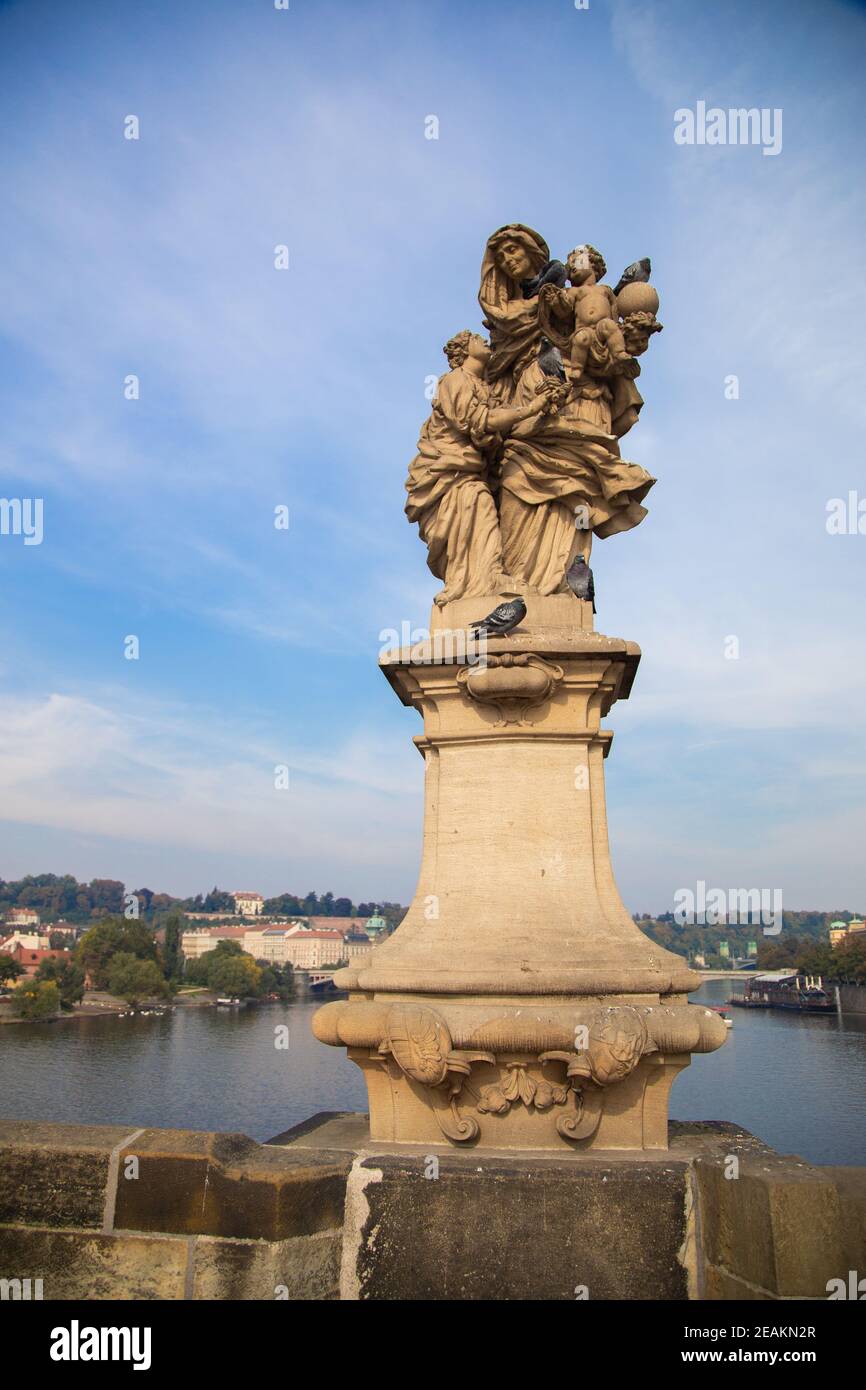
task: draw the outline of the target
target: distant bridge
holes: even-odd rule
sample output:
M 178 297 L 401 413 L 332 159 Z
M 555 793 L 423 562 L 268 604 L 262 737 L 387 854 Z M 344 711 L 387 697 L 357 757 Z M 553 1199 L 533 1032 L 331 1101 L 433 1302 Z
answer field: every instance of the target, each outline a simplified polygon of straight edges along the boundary
M 336 989 L 333 978 L 334 971 L 297 971 L 296 975 L 302 978 L 311 991 L 319 993 L 329 992 Z

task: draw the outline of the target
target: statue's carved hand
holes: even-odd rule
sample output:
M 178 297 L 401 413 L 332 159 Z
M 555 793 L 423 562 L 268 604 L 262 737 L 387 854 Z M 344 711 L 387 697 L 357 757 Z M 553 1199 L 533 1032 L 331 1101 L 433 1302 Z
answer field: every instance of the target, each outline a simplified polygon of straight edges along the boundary
M 540 410 L 545 414 L 549 413 L 556 414 L 569 395 L 569 389 L 567 385 L 552 377 L 545 377 L 541 383 L 536 387 L 536 393 L 541 403 Z

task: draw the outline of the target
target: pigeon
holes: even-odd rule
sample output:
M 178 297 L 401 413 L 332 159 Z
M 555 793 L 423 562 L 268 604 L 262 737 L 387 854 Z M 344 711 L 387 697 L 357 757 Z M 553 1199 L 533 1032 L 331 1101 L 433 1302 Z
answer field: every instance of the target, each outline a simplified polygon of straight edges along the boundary
M 540 341 L 540 348 L 537 359 L 540 367 L 545 376 L 555 377 L 564 383 L 566 379 L 562 356 L 560 350 L 550 342 L 548 338 L 542 337 Z
M 597 612 L 594 600 L 595 595 L 593 574 L 582 553 L 575 558 L 566 575 L 567 583 L 577 598 L 591 602 L 593 614 Z
M 626 268 L 614 290 L 614 294 L 618 295 L 625 286 L 634 283 L 645 283 L 649 281 L 651 270 L 651 262 L 649 258 L 644 258 L 633 263 Z
M 479 636 L 504 636 L 508 634 L 522 622 L 526 615 L 527 609 L 524 601 L 519 597 L 499 604 L 487 617 L 470 623 L 470 628 Z
M 565 287 L 567 276 L 567 269 L 562 263 L 556 260 L 551 260 L 536 277 L 521 282 L 521 287 L 524 298 L 535 298 L 544 284 L 551 283 L 561 288 Z

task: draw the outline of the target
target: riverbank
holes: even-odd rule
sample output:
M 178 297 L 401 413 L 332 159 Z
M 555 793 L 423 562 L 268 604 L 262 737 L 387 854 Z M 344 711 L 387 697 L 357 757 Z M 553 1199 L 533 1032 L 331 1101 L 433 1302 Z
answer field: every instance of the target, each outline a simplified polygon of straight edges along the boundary
M 134 1009 L 124 1000 L 103 991 L 87 991 L 82 1000 L 70 1009 L 38 1019 L 22 1019 L 13 1012 L 14 994 L 0 1002 L 0 1025 L 18 1025 L 26 1023 L 56 1023 L 79 1019 L 87 1019 L 116 1016 L 162 1014 L 177 1008 L 190 1009 L 215 1006 L 218 995 L 202 988 L 180 992 L 171 999 L 153 999 L 144 1001 Z

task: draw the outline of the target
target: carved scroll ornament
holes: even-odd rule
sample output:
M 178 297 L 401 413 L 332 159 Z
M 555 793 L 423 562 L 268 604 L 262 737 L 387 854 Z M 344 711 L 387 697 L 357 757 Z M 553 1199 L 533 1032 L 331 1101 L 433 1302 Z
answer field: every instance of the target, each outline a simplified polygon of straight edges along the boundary
M 531 1061 L 506 1061 L 497 1082 L 483 1086 L 477 1094 L 468 1082 L 473 1064 L 496 1066 L 496 1056 L 489 1051 L 454 1050 L 447 1026 L 438 1014 L 424 1006 L 392 1005 L 387 1014 L 386 1034 L 375 1055 L 383 1061 L 390 1057 L 410 1079 L 427 1088 L 441 1131 L 450 1141 L 460 1143 L 476 1139 L 481 1131 L 477 1119 L 461 1112 L 457 1102 L 465 1088 L 473 1098 L 478 1115 L 504 1115 L 518 1102 L 543 1113 L 572 1099 L 575 1105 L 557 1116 L 556 1127 L 562 1138 L 573 1141 L 592 1137 L 602 1117 L 604 1088 L 627 1077 L 647 1053 L 658 1051 L 639 1012 L 630 1006 L 617 1006 L 601 1010 L 588 1027 L 586 1046 L 572 1052 L 556 1050 L 540 1053 L 537 1064 L 561 1063 L 566 1067 L 566 1084 L 556 1083 L 531 1075 Z
M 505 653 L 488 656 L 484 664 L 464 667 L 458 672 L 457 681 L 469 698 L 479 704 L 492 706 L 498 714 L 496 725 L 519 724 L 523 725 L 533 722 L 528 716 L 542 705 L 553 695 L 564 674 L 562 667 L 532 653 Z

